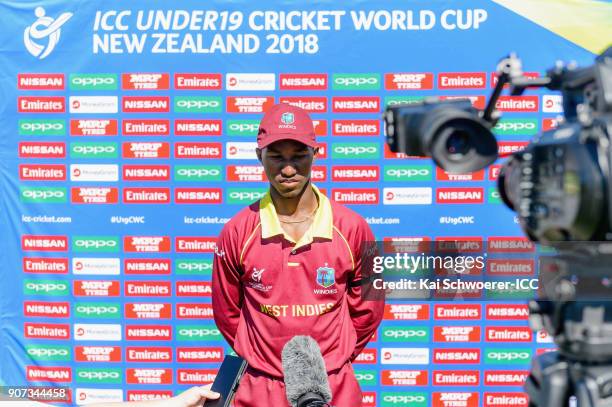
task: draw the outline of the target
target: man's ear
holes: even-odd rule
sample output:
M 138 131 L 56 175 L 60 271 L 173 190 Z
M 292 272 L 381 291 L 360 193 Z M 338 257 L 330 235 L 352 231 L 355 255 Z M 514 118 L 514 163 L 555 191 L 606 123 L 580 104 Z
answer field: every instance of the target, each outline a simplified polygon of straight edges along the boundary
M 316 158 L 319 153 L 319 147 L 314 147 L 313 150 L 313 156 Z
M 256 152 L 257 158 L 258 159 L 261 164 L 262 162 L 262 150 L 260 148 L 256 148 Z

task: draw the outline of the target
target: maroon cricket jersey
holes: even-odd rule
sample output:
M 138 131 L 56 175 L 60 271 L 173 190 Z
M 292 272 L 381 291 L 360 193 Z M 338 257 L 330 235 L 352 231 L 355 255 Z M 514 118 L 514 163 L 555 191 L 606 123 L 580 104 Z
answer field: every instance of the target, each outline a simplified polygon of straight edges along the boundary
M 373 242 L 374 238 L 369 226 L 361 216 L 344 206 L 331 202 L 313 185 L 320 203 L 311 226 L 298 243 L 283 232 L 269 193 L 259 201 L 243 209 L 225 225 L 219 237 L 213 265 L 212 288 L 212 302 L 215 321 L 219 330 L 236 352 L 248 361 L 251 367 L 273 377 L 282 378 L 281 353 L 286 342 L 296 335 L 309 335 L 319 343 L 328 373 L 339 369 L 358 355 L 377 329 L 383 314 L 384 300 L 366 301 L 361 298 L 362 257 L 361 252 L 363 242 Z

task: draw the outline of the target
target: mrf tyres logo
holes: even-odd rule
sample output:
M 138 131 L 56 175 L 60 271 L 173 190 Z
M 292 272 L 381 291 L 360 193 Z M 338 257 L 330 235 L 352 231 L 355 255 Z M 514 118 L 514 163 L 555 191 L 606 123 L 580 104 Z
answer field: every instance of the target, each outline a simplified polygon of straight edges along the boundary
M 73 14 L 68 12 L 62 14 L 56 19 L 45 15 L 47 11 L 42 7 L 38 7 L 33 11 L 37 18 L 33 23 L 25 28 L 23 37 L 25 46 L 29 53 L 41 60 L 47 57 L 53 50 L 59 41 L 61 33 L 61 27 L 71 18 Z

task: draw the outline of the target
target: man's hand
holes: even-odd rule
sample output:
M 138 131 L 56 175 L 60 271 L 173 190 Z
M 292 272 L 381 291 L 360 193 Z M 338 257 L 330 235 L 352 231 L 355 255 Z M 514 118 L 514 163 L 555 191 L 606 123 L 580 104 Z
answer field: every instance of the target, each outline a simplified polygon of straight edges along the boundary
M 205 386 L 196 386 L 192 387 L 180 394 L 168 400 L 168 407 L 201 407 L 208 398 L 212 400 L 220 398 L 220 394 L 210 390 L 211 385 L 207 385 Z

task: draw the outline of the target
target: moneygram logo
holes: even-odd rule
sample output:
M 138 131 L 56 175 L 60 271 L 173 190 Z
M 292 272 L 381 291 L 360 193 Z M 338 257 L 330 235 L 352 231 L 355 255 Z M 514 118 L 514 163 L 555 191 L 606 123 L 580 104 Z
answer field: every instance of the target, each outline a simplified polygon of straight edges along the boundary
M 256 142 L 226 142 L 226 155 L 228 159 L 257 159 L 255 151 L 257 144 Z
M 29 346 L 26 346 L 26 353 L 32 360 L 37 361 L 71 361 L 71 356 L 70 347 L 66 346 L 44 346 L 33 345 Z
M 207 341 L 222 340 L 222 337 L 218 329 L 213 325 L 194 325 L 184 326 L 180 325 L 176 327 L 177 336 L 177 340 L 183 341 L 190 340 L 203 341 Z
M 429 348 L 381 348 L 380 352 L 381 354 L 381 364 L 429 364 Z
M 210 275 L 212 272 L 212 260 L 208 259 L 204 259 L 200 260 L 196 259 L 179 259 L 175 261 L 175 268 L 176 274 L 185 274 Z
M 222 113 L 222 101 L 221 97 L 214 97 L 192 96 L 189 97 L 186 96 L 182 97 L 174 97 L 174 111 L 181 113 Z
M 46 16 L 46 10 L 42 7 L 36 7 L 34 13 L 37 18 L 32 25 L 26 27 L 24 31 L 24 44 L 29 53 L 35 57 L 41 60 L 47 57 L 54 49 L 60 39 L 61 27 L 71 18 L 73 14 L 68 12 L 63 13 L 56 19 Z M 38 40 L 46 40 L 46 44 L 41 44 Z
M 117 143 L 70 143 L 70 157 L 73 158 L 97 159 L 108 158 L 118 158 L 118 147 Z
M 174 181 L 222 181 L 221 166 L 186 166 L 178 165 L 174 167 Z
M 380 158 L 380 146 L 376 143 L 332 143 L 332 158 L 375 159 Z
M 430 166 L 421 165 L 419 166 L 414 165 L 412 166 L 403 165 L 401 166 L 384 166 L 384 181 L 432 181 L 432 170 Z
M 399 188 L 383 188 L 383 205 L 428 205 L 432 203 L 432 188 L 428 187 L 403 187 Z
M 230 204 L 240 204 L 251 203 L 262 198 L 266 194 L 267 190 L 263 188 L 256 189 L 238 188 L 227 188 L 227 202 Z
M 18 121 L 19 135 L 32 136 L 60 136 L 65 135 L 65 120 L 47 119 L 23 119 Z
M 542 95 L 542 111 L 546 113 L 563 113 L 563 100 L 561 95 Z
M 429 342 L 429 329 L 425 327 L 401 327 L 387 327 L 383 328 L 382 334 L 382 338 L 383 342 Z
M 69 96 L 69 107 L 70 113 L 118 113 L 118 96 Z
M 119 389 L 103 389 L 75 388 L 75 392 L 76 394 L 75 399 L 78 400 L 79 404 L 86 403 L 107 403 L 120 402 L 124 400 L 123 395 L 123 390 Z
M 510 118 L 508 119 L 501 119 L 493 129 L 493 132 L 497 135 L 534 135 L 538 133 L 539 129 L 538 119 L 532 119 L 528 118 L 520 119 L 519 118 L 515 119 Z
M 335 90 L 379 90 L 381 86 L 380 74 L 373 73 L 367 74 L 341 74 L 334 74 L 332 80 L 332 88 Z
M 77 252 L 120 252 L 119 239 L 120 238 L 112 236 L 74 236 L 72 240 L 72 251 Z
M 67 193 L 65 188 L 41 187 L 20 187 L 21 201 L 25 203 L 63 203 L 67 202 Z
M 226 89 L 232 91 L 275 91 L 275 73 L 226 73 Z
M 74 336 L 75 340 L 85 340 L 116 341 L 120 341 L 122 337 L 121 324 L 77 324 L 72 325 L 74 326 Z
M 118 80 L 116 74 L 69 74 L 69 86 L 71 90 L 116 90 L 118 87 Z
M 91 181 L 114 182 L 119 180 L 119 169 L 117 165 L 109 164 L 70 164 L 70 181 Z

